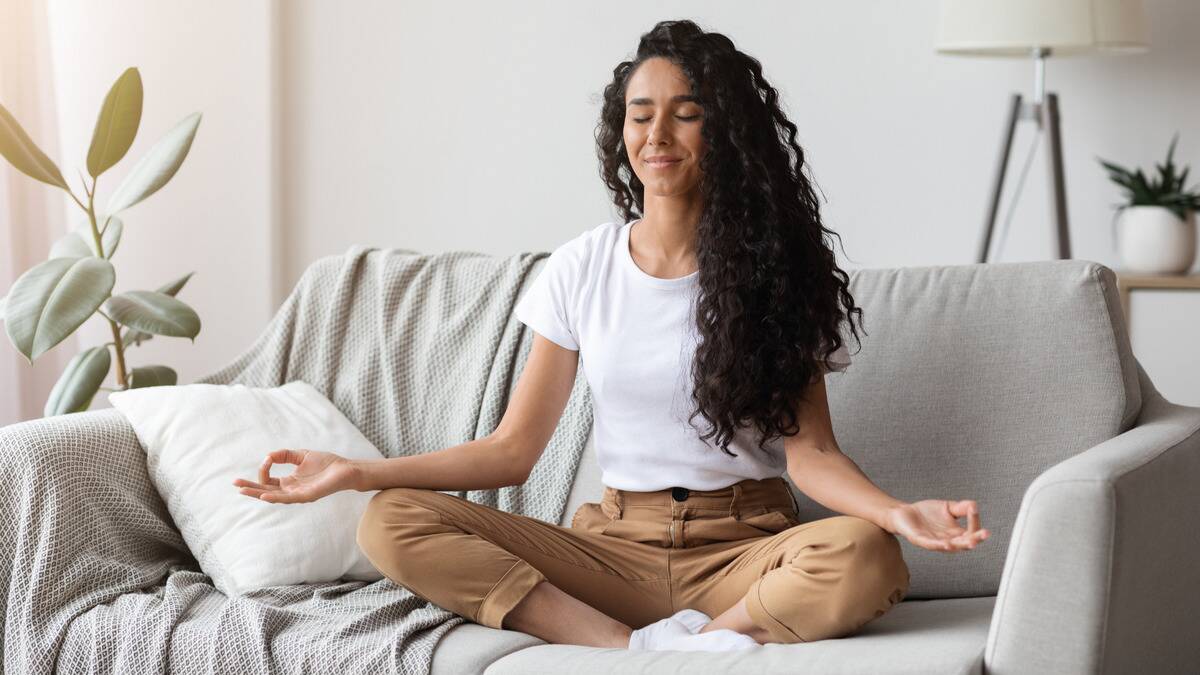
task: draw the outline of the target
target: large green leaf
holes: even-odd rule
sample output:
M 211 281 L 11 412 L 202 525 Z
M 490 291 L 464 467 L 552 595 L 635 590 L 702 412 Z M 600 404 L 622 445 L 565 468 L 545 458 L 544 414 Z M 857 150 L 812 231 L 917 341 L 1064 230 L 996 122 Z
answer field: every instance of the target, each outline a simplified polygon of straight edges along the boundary
M 132 344 L 137 345 L 152 338 L 152 334 L 132 329 L 128 329 L 121 337 L 122 347 Z M 183 287 L 194 273 L 189 271 L 189 273 L 156 289 L 157 291 L 174 297 Z
M 143 100 L 143 85 L 138 70 L 132 67 L 125 70 L 109 90 L 98 116 L 87 158 L 87 167 L 91 176 L 97 177 L 124 157 L 134 140 L 141 119 Z
M 111 367 L 111 357 L 107 346 L 98 346 L 86 350 L 74 356 L 68 364 L 51 391 L 44 409 L 44 416 L 50 416 L 85 411 L 89 407 L 94 396 L 103 382 Z
M 20 125 L 4 106 L 0 104 L 0 155 L 4 156 L 16 169 L 37 180 L 70 191 L 59 169 L 37 146 L 29 137 Z
M 69 232 L 53 244 L 48 258 L 98 256 L 90 224 L 85 224 Z M 101 240 L 104 251 L 104 257 L 110 260 L 120 241 L 123 230 L 123 223 L 119 218 L 112 217 L 107 228 L 102 235 Z
M 131 170 L 109 200 L 106 213 L 115 214 L 141 201 L 155 192 L 168 182 L 178 170 L 188 153 L 202 115 L 197 112 L 186 117 L 152 147 Z
M 28 270 L 17 279 L 7 297 L 5 329 L 15 347 L 32 363 L 36 358 L 56 345 L 72 333 L 90 317 L 109 295 L 115 282 L 115 271 L 109 260 L 93 257 L 52 258 Z
M 168 386 L 177 384 L 177 375 L 175 371 L 167 366 L 157 365 L 137 367 L 132 369 L 129 389 L 157 386 Z
M 111 297 L 103 303 L 102 312 L 116 322 L 151 334 L 178 337 L 186 337 L 193 340 L 200 330 L 200 319 L 193 309 L 181 301 L 167 294 L 153 291 L 135 290 Z

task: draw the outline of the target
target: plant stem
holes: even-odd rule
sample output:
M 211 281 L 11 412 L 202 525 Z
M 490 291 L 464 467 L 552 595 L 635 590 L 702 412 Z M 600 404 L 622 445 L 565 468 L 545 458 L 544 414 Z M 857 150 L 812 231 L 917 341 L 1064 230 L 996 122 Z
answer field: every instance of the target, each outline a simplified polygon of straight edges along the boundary
M 124 351 L 117 323 L 106 317 L 108 321 L 114 340 L 114 348 L 116 356 L 117 366 L 116 376 L 118 386 L 122 389 L 128 388 L 124 357 Z M 98 231 L 94 205 L 94 199 L 96 179 L 93 177 L 92 188 L 88 193 L 88 204 L 86 208 L 92 233 L 99 256 L 104 259 L 103 245 Z

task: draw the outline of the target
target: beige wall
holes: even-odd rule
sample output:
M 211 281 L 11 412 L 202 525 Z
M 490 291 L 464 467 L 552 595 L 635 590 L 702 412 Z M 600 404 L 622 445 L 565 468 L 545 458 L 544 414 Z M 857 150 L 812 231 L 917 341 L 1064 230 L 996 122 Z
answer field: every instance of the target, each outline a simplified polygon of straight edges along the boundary
M 973 263 L 1010 94 L 1031 92 L 1034 68 L 1028 61 L 956 58 L 935 54 L 937 0 L 824 2 L 462 2 L 178 2 L 57 0 L 50 2 L 64 152 L 82 162 L 96 109 L 111 81 L 128 65 L 139 65 L 146 84 L 146 113 L 134 156 L 193 109 L 205 113 L 191 156 L 169 187 L 129 212 L 127 238 L 117 256 L 118 289 L 154 287 L 188 269 L 198 271 L 184 294 L 205 321 L 197 342 L 159 338 L 137 352 L 138 363 L 166 363 L 178 369 L 184 382 L 216 370 L 250 344 L 308 263 L 357 243 L 435 251 L 467 249 L 499 254 L 550 248 L 614 216 L 598 174 L 593 137 L 602 89 L 618 61 L 631 57 L 639 35 L 660 19 L 687 17 L 726 34 L 763 63 L 766 77 L 779 88 L 823 197 L 823 216 L 844 238 L 846 268 Z M 1111 206 L 1120 199 L 1095 157 L 1146 167 L 1162 160 L 1174 131 L 1181 135 L 1176 160 L 1200 166 L 1200 2 L 1147 0 L 1152 48 L 1143 56 L 1051 59 L 1046 86 L 1059 94 L 1074 255 L 1119 268 L 1110 235 Z M 1200 403 L 1200 361 L 1179 340 L 1200 335 L 1200 295 L 1134 296 L 1134 347 L 1164 393 L 1184 402 Z M 1044 149 L 1034 157 L 1001 261 L 1052 258 Z M 1033 137 L 1027 126 L 1016 137 L 1002 217 Z

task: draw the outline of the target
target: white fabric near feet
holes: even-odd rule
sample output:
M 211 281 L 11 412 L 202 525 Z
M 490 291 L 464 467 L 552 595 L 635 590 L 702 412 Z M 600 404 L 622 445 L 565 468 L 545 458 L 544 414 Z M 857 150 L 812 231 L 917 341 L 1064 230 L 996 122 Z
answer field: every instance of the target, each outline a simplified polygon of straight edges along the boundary
M 707 632 L 671 637 L 661 642 L 657 649 L 676 651 L 726 651 L 746 649 L 762 646 L 756 640 L 748 635 L 729 629 L 717 629 Z
M 684 609 L 673 615 L 633 631 L 630 637 L 629 649 L 648 650 L 662 649 L 661 644 L 673 639 L 693 635 L 710 622 L 711 618 L 705 614 L 693 609 Z
M 683 609 L 676 613 L 671 618 L 685 625 L 688 629 L 688 633 L 693 634 L 697 633 L 705 626 L 712 621 L 711 617 L 697 610 L 691 609 Z
M 635 630 L 631 633 L 629 649 L 650 650 L 699 651 L 724 651 L 744 649 L 760 646 L 758 642 L 749 636 L 729 629 L 719 629 L 703 633 L 698 632 L 711 621 L 710 617 L 703 613 L 693 609 L 684 609 L 669 617 Z

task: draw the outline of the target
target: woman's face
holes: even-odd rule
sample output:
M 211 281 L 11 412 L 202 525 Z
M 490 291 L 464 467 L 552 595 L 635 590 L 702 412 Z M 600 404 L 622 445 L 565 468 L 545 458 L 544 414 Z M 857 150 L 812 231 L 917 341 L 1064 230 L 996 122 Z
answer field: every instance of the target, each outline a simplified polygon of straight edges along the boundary
M 629 160 L 646 193 L 662 196 L 681 195 L 697 190 L 701 179 L 700 163 L 706 147 L 702 138 L 703 108 L 690 94 L 690 85 L 684 72 L 667 58 L 655 57 L 643 62 L 629 79 L 626 89 L 626 103 L 623 136 Z M 663 163 L 651 161 L 657 156 L 673 160 Z

